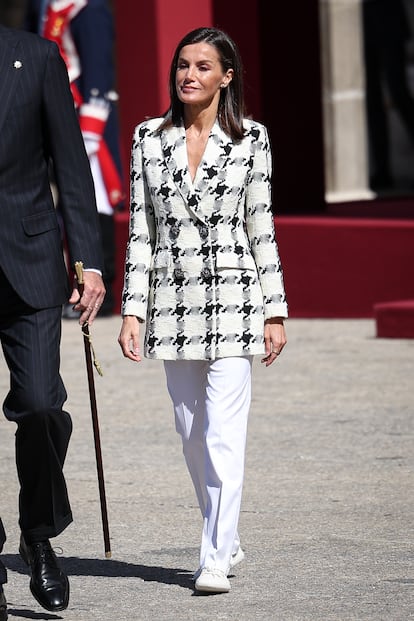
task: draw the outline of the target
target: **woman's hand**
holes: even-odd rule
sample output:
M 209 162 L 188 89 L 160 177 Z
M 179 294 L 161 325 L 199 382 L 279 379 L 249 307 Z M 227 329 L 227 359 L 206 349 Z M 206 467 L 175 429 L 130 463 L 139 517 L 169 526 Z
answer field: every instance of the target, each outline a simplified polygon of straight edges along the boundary
M 260 361 L 268 367 L 272 364 L 283 349 L 287 342 L 284 324 L 284 319 L 281 317 L 275 317 L 266 320 L 264 328 L 265 352 L 266 356 Z
M 137 317 L 132 315 L 125 315 L 123 319 L 120 333 L 118 338 L 118 342 L 122 350 L 124 356 L 135 362 L 140 362 L 141 360 L 139 344 L 139 322 Z

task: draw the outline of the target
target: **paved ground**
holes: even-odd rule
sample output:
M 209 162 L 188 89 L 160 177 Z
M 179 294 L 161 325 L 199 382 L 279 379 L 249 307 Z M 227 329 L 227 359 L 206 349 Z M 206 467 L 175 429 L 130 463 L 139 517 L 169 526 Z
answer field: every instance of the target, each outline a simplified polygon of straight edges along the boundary
M 249 430 L 245 487 L 240 526 L 246 561 L 235 569 L 230 594 L 209 596 L 194 596 L 190 575 L 197 566 L 201 522 L 175 431 L 161 363 L 146 360 L 139 366 L 123 359 L 116 341 L 121 320 L 117 317 L 97 320 L 92 328 L 93 342 L 105 376 L 95 375 L 111 539 L 112 559 L 105 559 L 82 339 L 79 326 L 70 320 L 64 323 L 62 372 L 69 394 L 67 406 L 76 424 L 65 468 L 76 521 L 53 544 L 62 548 L 61 562 L 71 577 L 70 609 L 56 615 L 40 609 L 28 590 L 29 574 L 17 553 L 17 490 L 13 446 L 14 425 L 0 419 L 1 508 L 8 535 L 4 557 L 10 575 L 7 587 L 11 621 L 26 619 L 64 619 L 68 621 L 223 621 L 405 621 L 414 617 L 414 483 L 414 340 L 376 339 L 374 320 L 288 320 L 288 345 L 277 363 L 266 370 L 257 362 L 254 369 L 254 393 Z M 0 394 L 7 392 L 8 380 L 5 368 L 0 375 Z

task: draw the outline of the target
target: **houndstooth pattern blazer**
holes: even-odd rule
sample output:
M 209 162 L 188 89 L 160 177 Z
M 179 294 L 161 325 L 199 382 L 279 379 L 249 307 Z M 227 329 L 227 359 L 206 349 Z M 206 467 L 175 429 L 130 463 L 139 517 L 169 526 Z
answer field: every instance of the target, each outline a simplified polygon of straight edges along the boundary
M 287 317 L 287 311 L 282 272 L 274 231 L 270 193 L 271 159 L 267 129 L 258 122 L 245 119 L 246 136 L 237 145 L 215 124 L 210 134 L 204 155 L 193 183 L 189 174 L 184 127 L 175 127 L 156 134 L 162 118 L 145 121 L 136 127 L 133 138 L 131 164 L 131 204 L 129 240 L 127 248 L 122 308 L 122 315 L 134 315 L 146 322 L 144 353 L 145 357 L 161 359 L 200 359 L 211 360 L 222 357 L 262 354 L 264 350 L 264 318 Z

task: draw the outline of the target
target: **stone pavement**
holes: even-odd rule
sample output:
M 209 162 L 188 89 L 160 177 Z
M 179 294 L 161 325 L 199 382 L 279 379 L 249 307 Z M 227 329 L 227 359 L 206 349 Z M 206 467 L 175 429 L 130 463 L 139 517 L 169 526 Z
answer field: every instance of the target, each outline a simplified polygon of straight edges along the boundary
M 184 463 L 165 386 L 162 363 L 145 360 L 139 365 L 123 359 L 117 341 L 120 318 L 98 319 L 91 328 L 94 347 L 105 376 L 95 378 L 107 496 L 112 557 L 105 560 L 82 337 L 77 323 L 66 319 L 63 326 L 62 372 L 69 394 L 67 408 L 73 416 L 74 430 L 65 468 L 75 521 L 53 544 L 62 549 L 61 562 L 71 579 L 70 609 L 54 614 L 42 610 L 29 593 L 27 571 L 18 554 L 17 491 L 13 443 L 14 425 L 0 419 L 1 509 L 8 537 L 3 555 L 10 579 L 6 588 L 10 620 L 121 621 L 405 621 L 414 617 L 414 340 L 377 340 L 374 320 L 288 320 L 287 329 L 289 343 L 275 365 L 266 370 L 256 359 L 240 532 L 247 559 L 235 569 L 229 595 L 194 596 L 190 576 L 197 566 L 201 521 Z M 7 392 L 8 377 L 4 366 L 0 386 L 2 396 Z

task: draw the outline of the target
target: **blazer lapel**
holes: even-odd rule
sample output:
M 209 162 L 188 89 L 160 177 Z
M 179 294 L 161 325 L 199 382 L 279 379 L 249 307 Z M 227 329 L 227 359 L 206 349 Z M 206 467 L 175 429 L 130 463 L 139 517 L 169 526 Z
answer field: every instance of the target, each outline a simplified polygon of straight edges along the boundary
M 228 162 L 228 158 L 232 148 L 232 141 L 224 132 L 216 121 L 210 133 L 206 148 L 199 166 L 197 172 L 194 182 L 194 189 L 197 194 L 199 201 L 207 191 L 211 188 L 211 184 L 217 185 L 217 177 L 219 172 L 223 170 Z
M 185 131 L 183 127 L 174 127 L 161 133 L 161 143 L 164 159 L 174 182 L 177 188 L 187 203 L 189 197 L 192 192 L 192 186 L 191 179 L 188 168 L 188 162 L 185 139 Z
M 22 71 L 24 71 L 24 62 L 19 56 L 19 47 L 18 40 L 13 33 L 0 26 L 0 101 L 2 102 L 0 108 L 0 132 L 6 117 L 13 98 L 14 91 Z
M 209 215 L 202 212 L 201 199 L 211 186 L 212 181 L 216 185 L 218 172 L 224 167 L 232 147 L 231 139 L 222 131 L 217 121 L 211 131 L 202 159 L 198 169 L 193 183 L 191 179 L 188 167 L 188 160 L 185 139 L 185 131 L 183 127 L 174 127 L 162 133 L 161 138 L 162 149 L 166 164 L 177 188 L 191 211 L 199 218 L 203 220 Z

